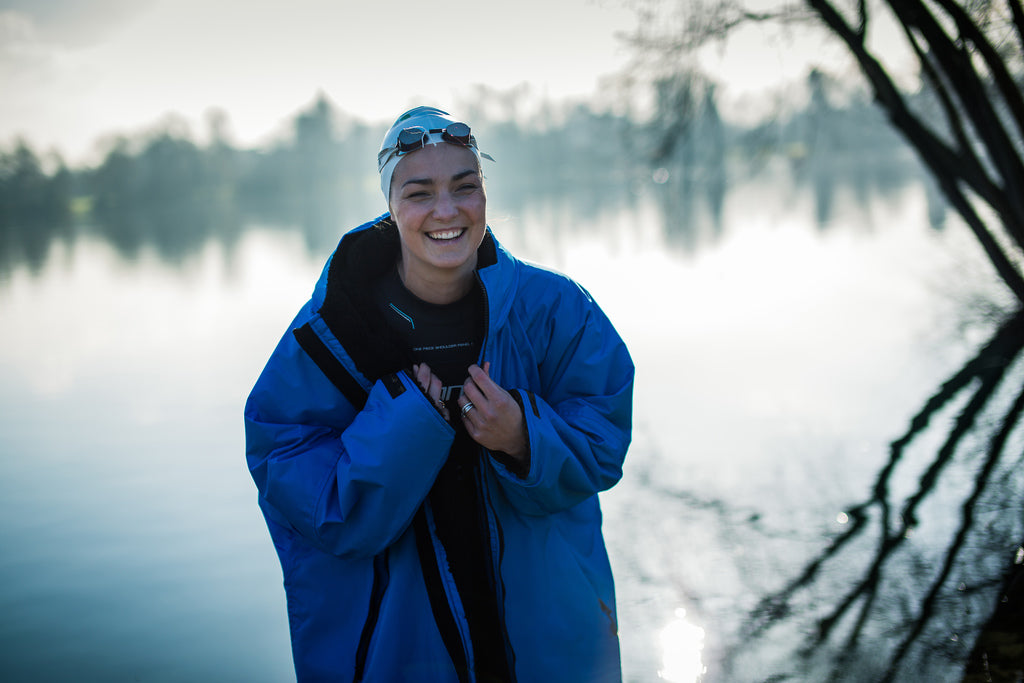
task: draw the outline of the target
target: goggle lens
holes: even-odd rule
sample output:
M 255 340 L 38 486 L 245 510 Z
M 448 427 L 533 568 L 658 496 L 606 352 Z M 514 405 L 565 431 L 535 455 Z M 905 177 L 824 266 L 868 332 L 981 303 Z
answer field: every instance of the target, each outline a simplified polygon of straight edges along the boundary
M 427 130 L 421 127 L 413 127 L 403 129 L 398 136 L 395 149 L 399 153 L 406 153 L 420 149 L 425 145 L 429 135 Z
M 457 122 L 450 125 L 442 131 L 442 136 L 446 141 L 459 143 L 465 145 L 470 145 L 474 143 L 471 133 L 470 127 L 466 123 Z

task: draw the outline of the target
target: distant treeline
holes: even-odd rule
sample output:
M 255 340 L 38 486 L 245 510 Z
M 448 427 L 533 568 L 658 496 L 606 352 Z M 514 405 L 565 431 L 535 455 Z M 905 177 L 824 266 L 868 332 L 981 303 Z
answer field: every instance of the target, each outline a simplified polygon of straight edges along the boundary
M 361 122 L 321 96 L 292 119 L 287 137 L 259 149 L 243 149 L 231 143 L 225 116 L 211 118 L 209 139 L 200 145 L 186 127 L 169 123 L 150 133 L 114 139 L 98 166 L 71 169 L 56 155 L 41 157 L 23 140 L 0 149 L 0 253 L 5 261 L 39 258 L 47 240 L 84 224 L 128 253 L 152 243 L 165 255 L 184 254 L 211 234 L 229 238 L 244 225 L 301 226 L 310 240 L 335 239 L 339 220 L 364 219 L 385 208 L 376 186 L 375 155 L 386 125 Z M 751 163 L 782 156 L 798 171 L 822 165 L 891 168 L 893 159 L 907 157 L 907 149 L 872 104 L 856 97 L 834 105 L 823 76 L 811 75 L 806 106 L 753 127 L 730 126 L 719 116 L 711 90 L 696 100 L 687 79 L 659 84 L 655 114 L 642 122 L 579 102 L 549 109 L 528 124 L 487 115 L 482 107 L 470 119 L 483 148 L 499 160 L 484 171 L 499 180 L 504 198 L 512 202 L 544 200 L 575 192 L 584 211 L 609 201 L 609 194 L 628 194 L 637 184 L 713 177 L 720 183 L 729 160 Z
M 292 120 L 292 136 L 265 149 L 238 149 L 229 142 L 224 120 L 212 121 L 210 141 L 201 146 L 184 127 L 169 124 L 154 132 L 114 140 L 99 167 L 69 170 L 58 158 L 47 173 L 43 162 L 29 144 L 19 140 L 0 152 L 0 221 L 49 220 L 71 212 L 74 198 L 85 199 L 90 210 L 103 215 L 139 206 L 152 207 L 166 203 L 227 201 L 258 205 L 288 197 L 364 190 L 367 175 L 373 176 L 375 153 L 385 126 L 365 123 L 348 116 L 322 96 Z M 783 119 L 775 118 L 749 129 L 724 124 L 711 97 L 697 106 L 680 106 L 687 96 L 687 83 L 661 83 L 655 119 L 642 123 L 593 109 L 587 103 L 576 104 L 546 118 L 542 125 L 525 126 L 514 121 L 473 120 L 478 136 L 507 169 L 522 173 L 502 173 L 504 183 L 512 176 L 525 185 L 544 185 L 556 179 L 578 178 L 581 172 L 620 178 L 640 168 L 681 163 L 705 166 L 722 162 L 728 157 L 751 159 L 779 153 L 800 160 L 818 152 L 882 155 L 892 151 L 897 138 L 871 103 L 857 100 L 837 106 L 830 103 L 822 76 L 816 72 L 808 80 L 811 94 L 807 106 Z

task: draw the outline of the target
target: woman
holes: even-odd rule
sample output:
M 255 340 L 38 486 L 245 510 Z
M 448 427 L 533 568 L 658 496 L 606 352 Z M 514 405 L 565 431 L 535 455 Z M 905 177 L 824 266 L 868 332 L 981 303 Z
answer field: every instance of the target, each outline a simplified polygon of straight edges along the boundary
M 621 679 L 612 576 L 601 533 L 597 493 L 616 484 L 630 439 L 633 365 L 622 340 L 591 297 L 568 278 L 515 259 L 499 245 L 488 227 L 480 150 L 468 126 L 436 108 L 419 107 L 403 114 L 385 136 L 377 164 L 390 212 L 343 235 L 306 304 L 280 342 L 249 396 L 245 412 L 248 463 L 283 570 L 295 667 L 299 681 L 616 681 Z

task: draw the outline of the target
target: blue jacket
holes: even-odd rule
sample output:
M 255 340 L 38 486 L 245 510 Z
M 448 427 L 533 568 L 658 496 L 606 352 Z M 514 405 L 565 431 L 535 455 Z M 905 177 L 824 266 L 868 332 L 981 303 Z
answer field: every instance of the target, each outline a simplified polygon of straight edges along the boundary
M 325 268 L 312 295 L 278 345 L 249 396 L 245 411 L 247 461 L 283 571 L 295 667 L 299 681 L 472 681 L 473 652 L 459 599 L 434 527 L 427 495 L 453 444 L 454 432 L 395 357 L 364 293 L 368 274 L 394 263 L 399 249 L 394 225 L 386 215 L 346 233 Z M 631 437 L 633 364 L 622 340 L 589 294 L 569 278 L 513 258 L 488 231 L 478 254 L 477 275 L 484 292 L 487 328 L 480 359 L 491 361 L 491 377 L 522 401 L 529 439 L 529 472 L 514 473 L 499 454 L 483 453 L 476 483 L 486 512 L 487 540 L 508 657 L 519 682 L 621 680 L 613 581 L 603 540 L 597 493 L 616 484 Z

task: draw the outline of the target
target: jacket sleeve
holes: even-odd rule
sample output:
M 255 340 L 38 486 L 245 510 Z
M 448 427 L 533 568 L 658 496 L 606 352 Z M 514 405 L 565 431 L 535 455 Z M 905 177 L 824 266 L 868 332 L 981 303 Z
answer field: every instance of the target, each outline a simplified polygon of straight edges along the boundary
M 451 447 L 455 432 L 430 404 L 413 379 L 403 372 L 374 383 L 364 407 L 358 411 L 328 379 L 289 333 L 280 341 L 249 396 L 245 410 L 246 455 L 248 467 L 258 489 L 264 514 L 291 528 L 323 551 L 342 556 L 372 556 L 383 550 L 402 534 L 427 494 Z
M 543 317 L 527 334 L 538 362 L 539 381 L 536 386 L 518 387 L 527 427 L 530 454 L 529 471 L 525 476 L 518 476 L 499 461 L 492 459 L 507 497 L 525 514 L 545 514 L 567 509 L 612 486 L 621 478 L 623 461 L 631 439 L 634 366 L 625 344 L 603 312 L 584 290 L 571 282 L 550 306 L 543 307 Z

